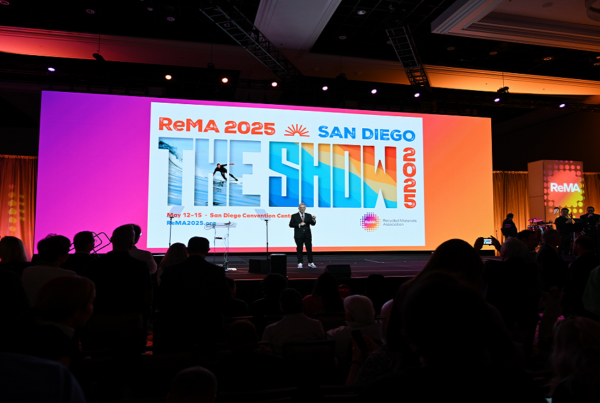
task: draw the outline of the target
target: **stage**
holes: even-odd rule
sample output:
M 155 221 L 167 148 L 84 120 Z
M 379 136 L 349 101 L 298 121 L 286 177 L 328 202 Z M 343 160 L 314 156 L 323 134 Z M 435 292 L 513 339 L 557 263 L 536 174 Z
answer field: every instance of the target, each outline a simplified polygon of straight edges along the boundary
M 316 269 L 308 268 L 306 261 L 302 269 L 297 268 L 295 253 L 287 253 L 287 275 L 289 280 L 315 279 L 322 273 L 327 265 L 334 265 L 347 264 L 351 266 L 353 279 L 365 278 L 372 274 L 381 274 L 387 277 L 412 277 L 423 268 L 431 256 L 432 252 L 420 253 L 391 253 L 315 254 Z M 229 255 L 229 267 L 237 270 L 227 272 L 227 276 L 236 280 L 261 280 L 266 275 L 249 273 L 249 259 L 266 259 L 265 255 L 255 255 Z M 223 255 L 219 253 L 215 256 L 211 254 L 206 257 L 207 261 L 220 265 L 223 263 Z M 495 259 L 493 255 L 483 257 L 483 259 Z

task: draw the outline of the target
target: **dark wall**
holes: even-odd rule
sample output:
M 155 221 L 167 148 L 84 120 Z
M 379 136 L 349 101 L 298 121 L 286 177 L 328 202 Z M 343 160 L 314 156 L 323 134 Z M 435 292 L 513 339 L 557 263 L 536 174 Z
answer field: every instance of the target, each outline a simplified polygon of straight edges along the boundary
M 600 172 L 600 114 L 595 113 L 561 110 L 551 111 L 538 111 L 493 127 L 493 161 L 494 170 L 504 170 L 527 171 L 527 162 L 548 159 L 583 161 L 585 172 Z

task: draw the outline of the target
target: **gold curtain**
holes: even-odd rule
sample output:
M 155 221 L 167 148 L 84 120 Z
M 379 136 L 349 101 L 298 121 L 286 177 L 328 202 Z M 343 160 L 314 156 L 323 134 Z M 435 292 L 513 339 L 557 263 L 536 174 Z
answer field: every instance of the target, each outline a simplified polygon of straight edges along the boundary
M 508 213 L 515 214 L 513 219 L 519 231 L 527 229 L 529 214 L 528 183 L 528 173 L 521 171 L 493 171 L 493 191 L 494 213 L 494 227 L 496 232 L 495 236 L 502 241 L 502 235 L 500 231 L 502 224 Z
M 32 257 L 34 248 L 34 230 L 37 169 L 38 157 L 0 155 L 0 236 L 14 236 L 20 238 L 23 242 L 30 261 Z

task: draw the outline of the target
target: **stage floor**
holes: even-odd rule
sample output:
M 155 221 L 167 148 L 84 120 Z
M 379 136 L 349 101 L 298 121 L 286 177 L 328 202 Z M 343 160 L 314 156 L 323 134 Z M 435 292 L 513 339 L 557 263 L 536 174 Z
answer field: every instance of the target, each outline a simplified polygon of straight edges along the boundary
M 381 274 L 387 277 L 412 277 L 423 268 L 431 256 L 431 252 L 425 253 L 394 253 L 377 254 L 365 253 L 343 254 L 315 254 L 316 269 L 309 269 L 305 261 L 303 269 L 297 269 L 295 254 L 287 254 L 287 271 L 289 279 L 316 279 L 324 270 L 327 265 L 338 264 L 350 264 L 352 271 L 352 278 L 365 278 L 372 274 Z M 236 271 L 228 271 L 227 276 L 237 280 L 255 280 L 264 278 L 263 274 L 248 273 L 250 259 L 264 259 L 265 255 L 230 255 L 229 260 L 229 268 L 236 268 Z M 223 261 L 223 255 L 209 255 L 206 260 L 221 265 Z M 482 259 L 495 259 L 495 256 L 487 256 Z

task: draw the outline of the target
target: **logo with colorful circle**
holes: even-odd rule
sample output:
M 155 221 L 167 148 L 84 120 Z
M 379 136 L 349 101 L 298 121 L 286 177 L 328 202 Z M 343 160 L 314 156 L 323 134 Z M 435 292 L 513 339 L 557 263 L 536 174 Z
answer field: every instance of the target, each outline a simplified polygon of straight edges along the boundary
M 374 232 L 375 231 L 379 228 L 380 224 L 380 220 L 378 216 L 376 214 L 372 213 L 366 213 L 360 220 L 362 228 L 366 231 L 370 232 Z

